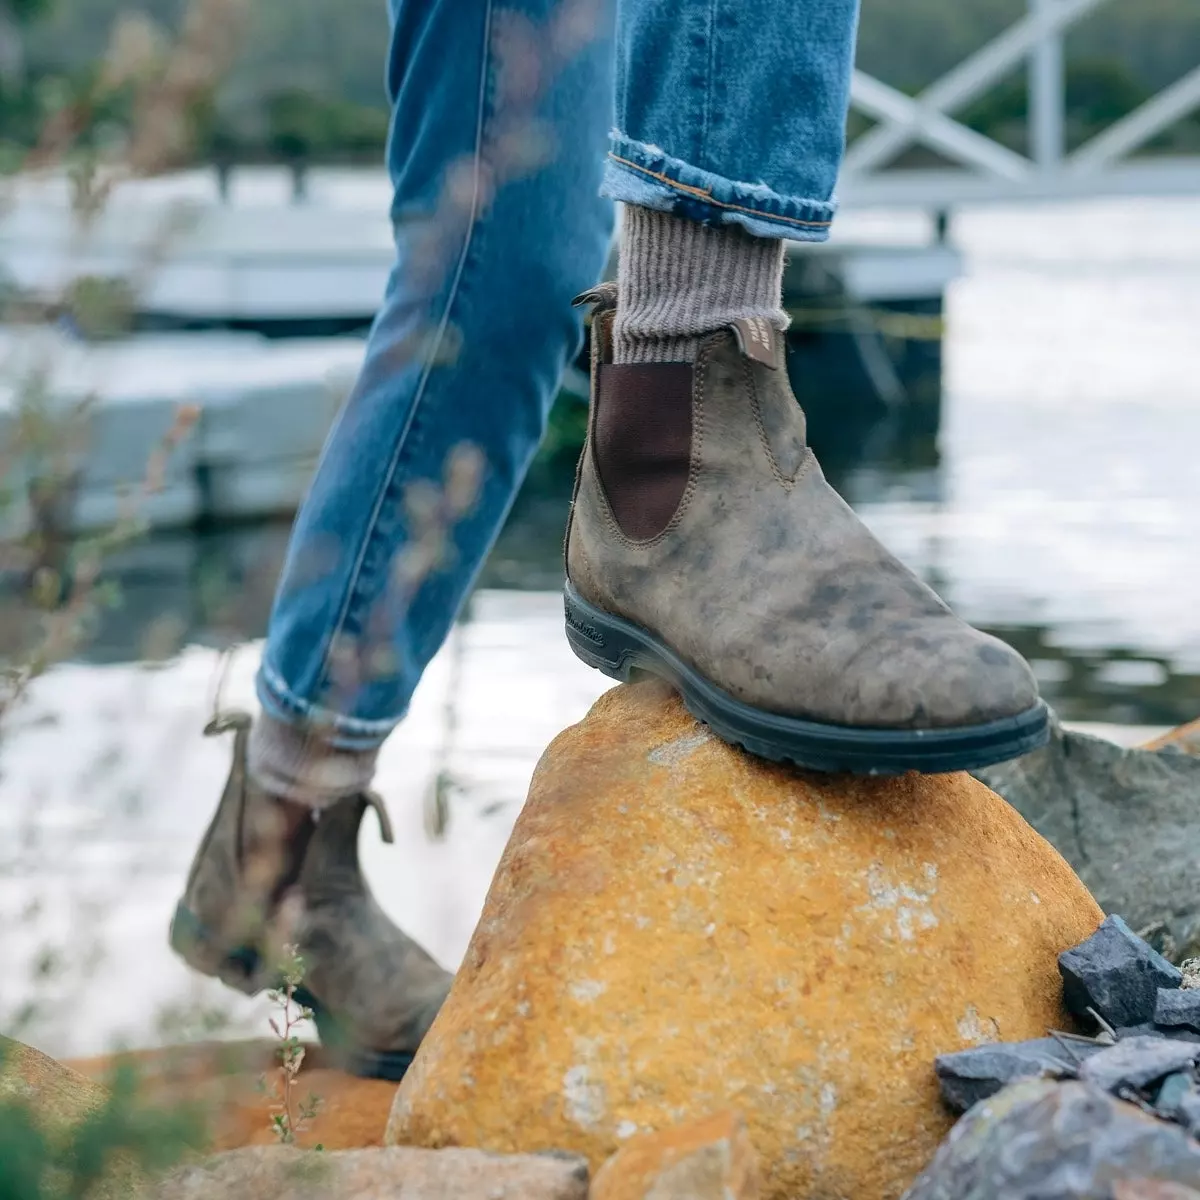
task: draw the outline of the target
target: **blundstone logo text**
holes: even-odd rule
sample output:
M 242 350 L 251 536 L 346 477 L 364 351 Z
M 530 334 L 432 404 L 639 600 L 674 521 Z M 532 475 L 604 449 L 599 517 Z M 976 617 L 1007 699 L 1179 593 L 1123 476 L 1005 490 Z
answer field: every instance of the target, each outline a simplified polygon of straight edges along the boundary
M 592 625 L 579 621 L 568 607 L 565 611 L 567 624 L 573 629 L 597 646 L 604 646 L 604 636 Z

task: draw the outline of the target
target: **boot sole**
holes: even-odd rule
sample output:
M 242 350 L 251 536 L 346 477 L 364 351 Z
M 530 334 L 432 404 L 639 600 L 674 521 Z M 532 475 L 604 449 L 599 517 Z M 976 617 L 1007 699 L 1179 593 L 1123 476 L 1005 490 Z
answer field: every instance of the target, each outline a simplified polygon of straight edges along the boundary
M 724 741 L 740 746 L 755 756 L 820 771 L 873 775 L 896 775 L 912 771 L 932 774 L 977 769 L 1015 758 L 1044 746 L 1049 740 L 1049 710 L 1043 701 L 1015 716 L 972 726 L 910 730 L 852 727 L 810 721 L 761 710 L 742 702 L 710 682 L 649 632 L 584 600 L 568 581 L 564 595 L 566 631 L 571 648 L 582 661 L 619 681 L 629 682 L 643 671 L 667 681 L 679 691 L 688 711 Z
M 414 1058 L 414 1053 L 406 1051 L 381 1051 L 357 1046 L 337 1019 L 310 990 L 302 986 L 293 992 L 296 1003 L 311 1010 L 321 1043 L 332 1053 L 339 1068 L 355 1076 L 397 1082 L 403 1078 Z M 175 953 L 194 969 L 237 988 L 236 978 L 254 979 L 261 969 L 261 955 L 252 947 L 239 947 L 219 956 L 215 950 L 216 942 L 195 915 L 181 902 L 177 907 L 170 929 L 170 944 Z M 218 970 L 209 969 L 212 962 L 220 962 Z

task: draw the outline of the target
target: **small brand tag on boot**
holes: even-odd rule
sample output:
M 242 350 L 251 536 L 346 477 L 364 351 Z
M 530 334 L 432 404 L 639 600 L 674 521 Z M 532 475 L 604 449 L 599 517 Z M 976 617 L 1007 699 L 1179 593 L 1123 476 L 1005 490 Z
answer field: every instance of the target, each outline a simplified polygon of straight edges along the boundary
M 760 317 L 738 318 L 732 325 L 743 355 L 774 370 L 777 366 L 776 341 L 778 333 L 769 322 Z

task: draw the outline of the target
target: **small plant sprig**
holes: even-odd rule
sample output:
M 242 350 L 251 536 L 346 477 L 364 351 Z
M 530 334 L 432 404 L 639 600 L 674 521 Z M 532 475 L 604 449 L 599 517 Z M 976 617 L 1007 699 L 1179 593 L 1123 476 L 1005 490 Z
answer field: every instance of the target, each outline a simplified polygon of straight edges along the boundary
M 278 1010 L 277 1015 L 270 1018 L 270 1026 L 279 1042 L 276 1051 L 279 1062 L 278 1081 L 273 1084 L 264 1083 L 265 1090 L 276 1101 L 271 1110 L 271 1128 L 280 1144 L 295 1145 L 297 1135 L 309 1128 L 320 1108 L 320 1098 L 311 1092 L 303 1101 L 298 1099 L 298 1077 L 305 1055 L 305 1049 L 294 1031 L 298 1025 L 313 1018 L 312 1011 L 296 1000 L 296 993 L 305 976 L 306 964 L 295 944 L 287 944 L 282 948 L 281 965 L 282 982 L 280 987 L 269 992 L 268 997 Z

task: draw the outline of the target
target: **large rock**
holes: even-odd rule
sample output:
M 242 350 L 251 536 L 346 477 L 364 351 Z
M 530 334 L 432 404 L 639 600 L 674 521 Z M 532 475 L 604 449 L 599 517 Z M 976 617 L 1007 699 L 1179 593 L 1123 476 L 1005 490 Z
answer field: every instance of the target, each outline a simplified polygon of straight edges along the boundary
M 1154 932 L 1156 944 L 1173 958 L 1200 954 L 1200 856 L 1194 852 L 1200 826 L 1200 757 L 1191 756 L 1200 740 L 1195 727 L 1184 727 L 1154 749 L 1127 749 L 1089 735 L 1056 729 L 1049 745 L 1022 758 L 978 772 L 982 780 L 1016 807 L 1069 861 L 1106 911 L 1122 913 L 1134 930 Z
M 103 1086 L 27 1045 L 0 1036 L 0 1101 L 19 1101 L 27 1105 L 37 1121 L 47 1128 L 72 1126 L 104 1105 L 108 1094 Z
M 1088 1084 L 1029 1081 L 1014 1085 L 977 1105 L 963 1118 L 904 1200 L 1111 1200 L 1180 1200 L 1189 1194 L 1182 1188 L 1200 1188 L 1200 1146 L 1177 1126 L 1156 1119 Z
M 1093 933 L 1102 913 L 1065 863 L 1011 808 L 966 774 L 884 780 L 801 773 L 758 761 L 712 738 L 656 683 L 610 691 L 582 723 L 559 736 L 543 756 L 451 993 L 397 1095 L 386 1140 L 426 1146 L 469 1145 L 504 1151 L 562 1148 L 583 1153 L 596 1169 L 626 1138 L 732 1108 L 745 1114 L 764 1173 L 763 1197 L 896 1197 L 923 1166 L 950 1125 L 931 1065 L 936 1054 L 995 1039 L 1028 1039 L 1064 1022 L 1056 955 Z
M 588 1200 L 588 1169 L 583 1160 L 528 1155 L 499 1157 L 474 1150 L 431 1151 L 402 1148 L 316 1153 L 308 1153 L 287 1147 L 262 1147 L 231 1152 L 181 1170 L 155 1188 L 152 1200 L 331 1200 L 382 1200 L 386 1197 L 401 1200 Z

